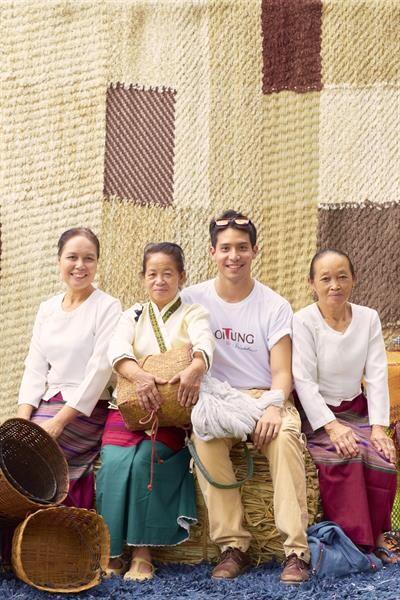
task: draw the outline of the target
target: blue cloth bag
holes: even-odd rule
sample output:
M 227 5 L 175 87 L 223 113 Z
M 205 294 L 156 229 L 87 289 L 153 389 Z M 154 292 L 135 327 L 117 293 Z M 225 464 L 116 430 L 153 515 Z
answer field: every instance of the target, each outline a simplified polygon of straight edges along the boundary
M 366 554 L 360 551 L 358 547 L 354 544 L 337 524 L 331 521 L 323 521 L 308 528 L 308 540 L 311 556 L 311 562 L 313 574 L 318 577 L 341 577 L 353 573 L 369 571 L 376 571 L 382 568 L 382 563 L 380 559 L 373 554 Z

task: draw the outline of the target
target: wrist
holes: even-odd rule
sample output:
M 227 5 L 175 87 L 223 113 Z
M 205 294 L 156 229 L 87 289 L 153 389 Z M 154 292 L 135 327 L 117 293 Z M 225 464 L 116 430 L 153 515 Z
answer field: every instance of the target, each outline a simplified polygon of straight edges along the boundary
M 265 410 L 263 414 L 271 414 L 269 413 L 274 412 L 277 414 L 281 414 L 282 410 L 282 407 L 277 405 L 269 405 Z
M 204 373 L 206 369 L 206 366 L 204 360 L 202 356 L 194 356 L 191 363 L 191 366 L 195 368 L 195 369 Z
M 64 428 L 70 423 L 78 416 L 81 414 L 78 410 L 67 405 L 65 405 L 53 418 L 53 422 L 60 427 Z
M 35 407 L 31 405 L 27 404 L 19 404 L 17 410 L 17 417 L 19 418 L 23 418 L 29 420 Z
M 128 369 L 129 370 L 141 369 L 135 359 L 131 358 L 124 357 L 116 362 L 113 366 L 114 370 L 118 373 L 122 375 L 124 375 L 124 371 Z
M 58 414 L 53 417 L 53 423 L 60 427 L 64 428 L 70 421 L 72 419 L 67 419 L 67 418 L 59 414 Z
M 123 362 L 119 363 L 116 370 L 118 374 L 124 377 L 132 382 L 135 382 L 137 377 L 144 373 L 144 370 L 140 367 L 136 361 L 128 359 L 125 359 Z
M 329 434 L 331 432 L 335 429 L 337 424 L 337 420 L 335 419 L 325 424 L 324 427 L 325 431 Z

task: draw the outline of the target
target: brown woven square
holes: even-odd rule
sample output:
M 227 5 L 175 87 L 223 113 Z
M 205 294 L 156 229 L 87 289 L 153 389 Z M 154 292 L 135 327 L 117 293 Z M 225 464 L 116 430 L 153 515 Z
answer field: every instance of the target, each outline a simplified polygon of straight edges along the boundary
M 174 144 L 174 119 L 175 91 L 168 89 L 141 89 L 135 86 L 126 86 L 118 83 L 109 87 L 107 91 L 104 193 L 106 197 L 113 196 L 134 201 L 141 204 L 149 204 L 170 205 L 173 200 Z
M 400 252 L 400 205 L 386 206 L 368 203 L 360 206 L 348 205 L 328 205 L 318 210 L 318 248 L 336 248 L 348 253 L 355 266 L 357 277 L 357 282 L 352 295 L 352 301 L 376 309 L 379 313 L 383 325 L 394 324 L 398 322 L 400 318 L 399 308 L 400 288 L 400 264 L 399 260 Z
M 288 90 L 303 92 L 322 89 L 321 70 L 321 34 L 322 4 L 321 0 L 262 0 L 263 65 L 263 93 L 267 94 L 275 91 Z

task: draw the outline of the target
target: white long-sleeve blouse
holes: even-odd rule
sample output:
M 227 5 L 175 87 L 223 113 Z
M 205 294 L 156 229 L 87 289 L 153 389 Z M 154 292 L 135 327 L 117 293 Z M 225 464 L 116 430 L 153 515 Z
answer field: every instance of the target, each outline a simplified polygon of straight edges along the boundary
M 151 354 L 160 354 L 160 349 L 150 320 L 150 305 L 152 306 L 157 323 L 165 343 L 167 350 L 175 347 L 179 347 L 187 343 L 191 343 L 193 352 L 202 352 L 207 366 L 211 366 L 214 347 L 214 340 L 209 323 L 209 314 L 205 308 L 198 304 L 187 304 L 183 303 L 164 321 L 169 309 L 173 307 L 178 298 L 177 295 L 171 302 L 160 311 L 155 303 L 149 301 L 142 304 L 136 303 L 122 314 L 111 340 L 108 352 L 109 359 L 113 366 L 120 360 L 124 358 L 130 358 L 137 360 Z
M 41 400 L 47 400 L 60 391 L 67 405 L 89 416 L 100 398 L 109 398 L 109 393 L 104 390 L 110 377 L 112 369 L 107 357 L 107 350 L 110 339 L 121 313 L 121 306 L 118 300 L 97 288 L 82 304 L 72 311 L 67 312 L 62 309 L 63 294 L 59 294 L 40 304 L 36 318 L 28 354 L 25 361 L 25 368 L 19 392 L 18 403 L 38 407 Z
M 297 312 L 293 319 L 293 373 L 295 387 L 310 424 L 316 430 L 336 418 L 329 406 L 338 406 L 343 402 L 351 400 L 360 393 L 362 379 L 366 385 L 369 420 L 370 424 L 388 425 L 390 408 L 388 386 L 386 352 L 379 317 L 376 311 L 364 306 L 352 304 L 352 321 L 343 333 L 333 329 L 325 322 L 316 304 L 312 304 Z

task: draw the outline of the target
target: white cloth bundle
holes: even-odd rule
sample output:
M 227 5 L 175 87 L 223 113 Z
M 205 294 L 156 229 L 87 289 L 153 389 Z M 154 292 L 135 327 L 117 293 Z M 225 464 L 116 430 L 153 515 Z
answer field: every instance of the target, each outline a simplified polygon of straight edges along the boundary
M 257 422 L 269 405 L 283 406 L 285 393 L 281 390 L 273 390 L 265 391 L 259 398 L 255 398 L 230 386 L 227 382 L 222 382 L 206 374 L 200 389 L 199 400 L 192 410 L 191 417 L 194 434 L 204 441 L 208 441 L 215 438 L 222 438 L 227 437 L 239 439 L 244 439 L 253 432 Z

